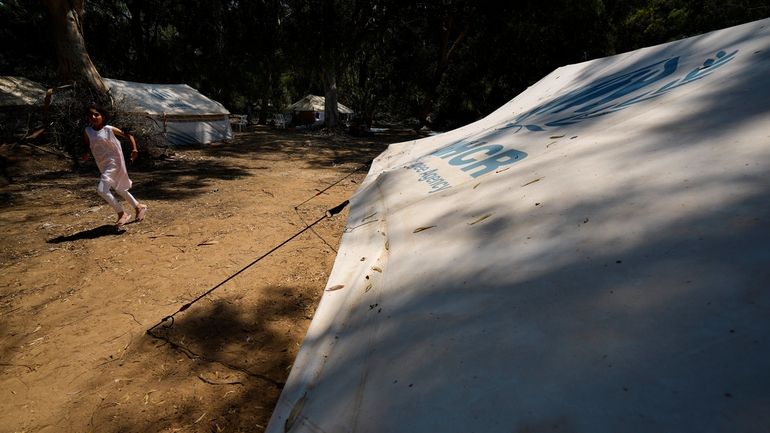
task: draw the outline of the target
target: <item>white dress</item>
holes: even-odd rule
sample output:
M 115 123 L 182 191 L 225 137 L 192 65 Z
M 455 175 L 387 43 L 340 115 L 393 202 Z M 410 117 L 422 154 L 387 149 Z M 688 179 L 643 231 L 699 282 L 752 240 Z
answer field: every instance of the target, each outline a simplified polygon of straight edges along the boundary
M 101 180 L 105 182 L 117 191 L 124 191 L 129 189 L 132 184 L 127 172 L 121 145 L 114 133 L 111 126 L 105 125 L 102 129 L 96 130 L 89 126 L 85 130 L 88 136 L 90 144 L 90 148 L 96 163 L 101 173 Z

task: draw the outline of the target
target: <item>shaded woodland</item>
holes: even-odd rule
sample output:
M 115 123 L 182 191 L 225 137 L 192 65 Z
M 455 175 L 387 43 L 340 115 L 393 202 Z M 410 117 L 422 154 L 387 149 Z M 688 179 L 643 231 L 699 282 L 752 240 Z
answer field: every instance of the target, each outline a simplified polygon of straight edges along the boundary
M 579 2 L 559 0 L 508 2 L 445 0 L 426 2 L 327 0 L 234 0 L 218 2 L 169 0 L 97 0 L 61 1 L 4 0 L 0 2 L 0 75 L 24 76 L 53 87 L 73 81 L 62 69 L 56 46 L 62 39 L 51 18 L 51 9 L 62 6 L 82 8 L 76 19 L 92 62 L 102 77 L 154 83 L 186 83 L 224 104 L 232 112 L 253 111 L 260 120 L 308 93 L 335 97 L 370 122 L 399 122 L 441 129 L 457 127 L 487 115 L 557 67 L 653 45 L 770 16 L 770 6 L 766 0 L 590 0 Z

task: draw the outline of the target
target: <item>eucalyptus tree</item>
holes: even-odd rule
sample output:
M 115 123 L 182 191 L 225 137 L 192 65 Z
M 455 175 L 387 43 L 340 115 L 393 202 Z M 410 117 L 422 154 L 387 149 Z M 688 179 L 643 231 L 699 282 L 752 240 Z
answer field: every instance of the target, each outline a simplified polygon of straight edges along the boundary
M 280 0 L 254 0 L 234 2 L 227 31 L 227 38 L 231 54 L 236 64 L 237 75 L 232 77 L 231 83 L 234 87 L 232 93 L 240 103 L 235 104 L 249 109 L 257 104 L 260 123 L 265 123 L 267 115 L 273 111 L 279 111 L 288 101 L 283 78 L 287 66 L 284 51 L 284 40 L 288 37 L 281 24 L 285 21 L 287 11 Z
M 52 41 L 55 47 L 59 76 L 63 82 L 75 83 L 91 90 L 100 95 L 106 95 L 107 89 L 99 73 L 93 64 L 86 48 L 83 36 L 83 18 L 85 6 L 85 0 L 43 0 L 42 3 L 47 13 L 51 32 Z
M 386 0 L 377 0 L 366 2 L 351 0 L 286 0 L 287 17 L 285 30 L 289 36 L 287 40 L 287 49 L 292 54 L 292 59 L 302 70 L 311 71 L 320 79 L 325 94 L 325 125 L 331 128 L 338 126 L 338 85 L 341 79 L 374 31 L 378 28 L 378 24 L 388 12 Z

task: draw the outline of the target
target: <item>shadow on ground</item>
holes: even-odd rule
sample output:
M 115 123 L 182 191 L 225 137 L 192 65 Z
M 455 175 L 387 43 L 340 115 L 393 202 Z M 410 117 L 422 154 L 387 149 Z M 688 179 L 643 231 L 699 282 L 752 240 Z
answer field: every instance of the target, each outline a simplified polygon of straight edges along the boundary
M 66 236 L 59 236 L 46 241 L 48 243 L 55 244 L 87 239 L 94 239 L 107 236 L 117 236 L 125 234 L 126 231 L 114 225 L 105 224 L 94 228 L 85 230 Z
M 117 369 L 113 366 L 103 372 L 89 387 L 103 397 L 95 409 L 88 426 L 96 431 L 108 433 L 128 431 L 138 432 L 189 431 L 260 431 L 259 426 L 266 426 L 277 398 L 282 389 L 295 354 L 287 348 L 294 337 L 278 331 L 274 323 L 302 317 L 308 301 L 298 288 L 256 287 L 262 296 L 255 302 L 240 298 L 203 299 L 175 317 L 173 325 L 168 321 L 160 322 L 130 348 Z M 135 378 L 135 382 L 123 389 L 113 383 L 115 376 Z M 172 399 L 176 404 L 165 403 Z

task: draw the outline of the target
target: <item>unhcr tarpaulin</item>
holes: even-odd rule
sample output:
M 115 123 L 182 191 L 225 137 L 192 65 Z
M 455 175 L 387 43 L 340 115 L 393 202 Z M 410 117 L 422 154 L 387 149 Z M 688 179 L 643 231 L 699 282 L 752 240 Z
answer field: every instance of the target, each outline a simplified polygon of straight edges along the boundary
M 557 69 L 485 119 L 451 132 L 413 142 L 394 144 L 375 161 L 364 183 L 352 199 L 349 219 L 327 287 L 267 429 L 269 433 L 330 432 L 761 432 L 770 426 L 770 52 L 770 19 L 671 43 Z
M 23 77 L 5 76 L 0 76 L 0 109 L 17 109 L 21 107 L 25 108 L 42 107 L 46 93 L 45 87 L 38 83 Z
M 229 111 L 220 103 L 210 99 L 186 84 L 153 84 L 124 81 L 112 79 L 103 79 L 116 99 L 127 111 L 145 116 L 153 121 L 159 128 L 163 128 L 168 142 L 173 145 L 203 144 L 232 138 L 232 130 L 229 123 Z

